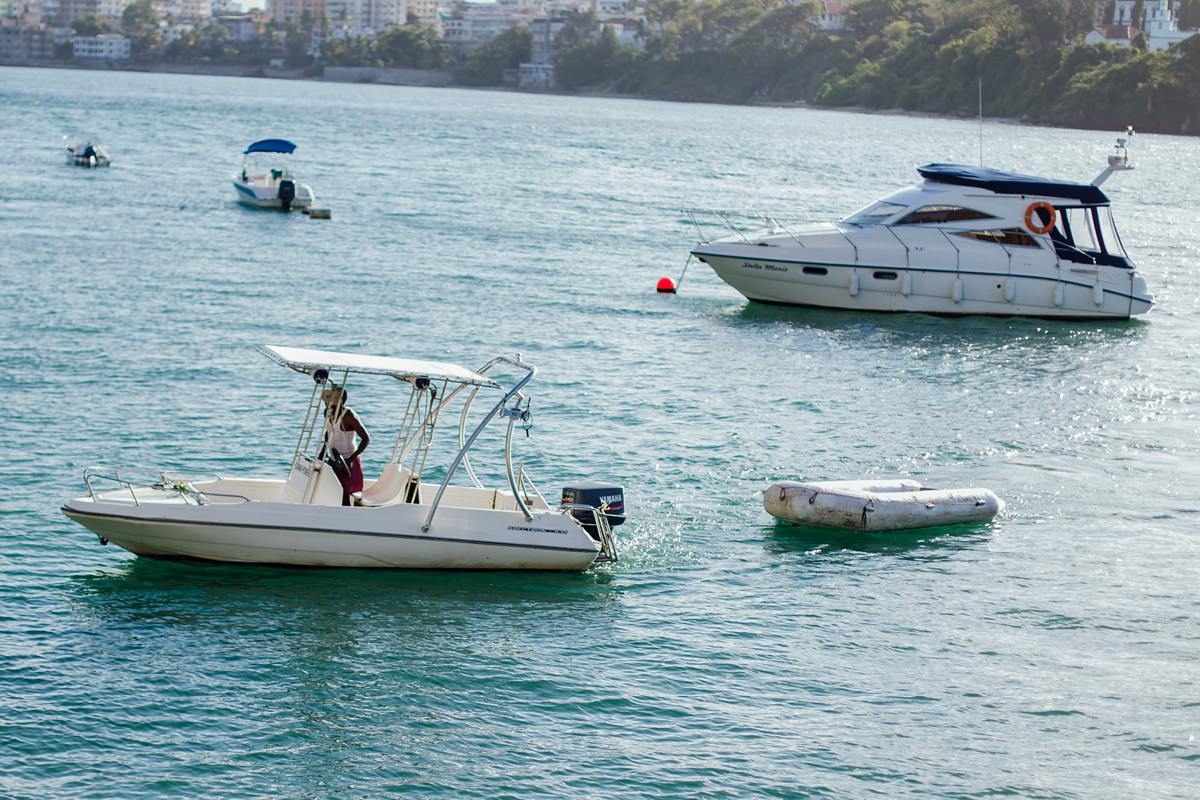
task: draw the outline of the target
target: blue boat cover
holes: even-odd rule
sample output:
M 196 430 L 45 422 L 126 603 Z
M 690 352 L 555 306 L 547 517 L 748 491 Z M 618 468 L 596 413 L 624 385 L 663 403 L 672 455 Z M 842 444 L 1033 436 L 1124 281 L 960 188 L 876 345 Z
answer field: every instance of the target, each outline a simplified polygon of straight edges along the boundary
M 244 155 L 257 152 L 290 154 L 296 149 L 296 145 L 288 140 L 278 139 L 264 139 L 253 143 L 244 151 Z
M 1097 186 L 1066 181 L 1058 181 L 986 168 L 954 164 L 932 163 L 918 168 L 919 175 L 929 180 L 949 184 L 982 188 L 1001 194 L 1021 194 L 1074 199 L 1086 204 L 1109 204 L 1109 198 Z

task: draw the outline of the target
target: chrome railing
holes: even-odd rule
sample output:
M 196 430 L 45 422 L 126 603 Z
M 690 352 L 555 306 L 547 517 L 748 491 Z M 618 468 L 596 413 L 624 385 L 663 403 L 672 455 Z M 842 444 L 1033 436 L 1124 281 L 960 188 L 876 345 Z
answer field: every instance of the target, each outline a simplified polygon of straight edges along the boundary
M 618 561 L 615 538 L 605 512 L 608 507 L 607 503 L 597 507 L 585 504 L 573 503 L 561 503 L 559 508 L 570 515 L 578 521 L 571 512 L 576 511 L 586 511 L 591 513 L 596 530 L 600 548 L 600 552 L 594 563 L 610 563 Z

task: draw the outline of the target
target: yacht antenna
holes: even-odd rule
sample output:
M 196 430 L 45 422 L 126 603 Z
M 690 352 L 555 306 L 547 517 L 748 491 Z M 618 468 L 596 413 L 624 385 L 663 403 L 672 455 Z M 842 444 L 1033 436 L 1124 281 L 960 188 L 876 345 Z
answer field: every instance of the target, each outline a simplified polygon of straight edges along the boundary
M 982 88 L 982 76 L 978 77 L 978 114 L 979 136 L 979 150 L 980 166 L 984 167 L 983 146 L 983 141 Z
M 1124 137 L 1117 138 L 1113 153 L 1108 156 L 1106 168 L 1092 181 L 1092 185 L 1099 186 L 1114 172 L 1133 169 L 1134 167 L 1129 155 L 1128 148 L 1135 133 L 1132 126 L 1128 126 Z

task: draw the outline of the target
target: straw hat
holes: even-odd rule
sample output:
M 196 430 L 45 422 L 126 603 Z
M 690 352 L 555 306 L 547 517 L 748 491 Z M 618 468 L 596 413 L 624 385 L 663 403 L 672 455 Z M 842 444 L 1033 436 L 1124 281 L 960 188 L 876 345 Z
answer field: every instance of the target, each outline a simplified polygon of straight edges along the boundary
M 345 396 L 345 392 L 343 388 L 337 386 L 333 386 L 323 390 L 321 396 L 323 401 L 326 405 L 331 407 L 341 402 Z

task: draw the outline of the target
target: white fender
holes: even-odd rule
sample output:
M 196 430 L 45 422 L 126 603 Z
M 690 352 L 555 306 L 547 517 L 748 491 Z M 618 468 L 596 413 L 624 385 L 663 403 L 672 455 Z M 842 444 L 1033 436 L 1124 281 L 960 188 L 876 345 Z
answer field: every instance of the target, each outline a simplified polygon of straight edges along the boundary
M 1053 296 L 1053 302 L 1056 307 L 1060 307 L 1064 305 L 1065 301 L 1065 289 L 1062 283 L 1056 283 Z
M 1004 287 L 1004 297 L 1005 301 L 1011 303 L 1015 301 L 1016 293 L 1016 283 L 1014 279 L 1010 277 L 1007 280 Z
M 1097 277 L 1097 281 L 1093 288 L 1093 302 L 1098 308 L 1104 304 L 1104 288 Z
M 907 297 L 911 295 L 913 291 L 913 281 L 911 272 L 906 271 L 903 276 L 901 284 L 901 292 L 903 296 Z
M 964 292 L 963 281 L 956 276 L 952 289 L 951 297 L 954 303 L 958 303 L 963 300 Z
M 860 277 L 856 271 L 852 273 L 849 284 L 849 294 L 853 297 L 857 297 L 860 290 Z
M 991 520 L 1005 505 L 991 490 L 983 488 L 947 489 L 925 489 L 917 481 L 898 479 L 893 481 L 835 481 L 803 483 L 787 481 L 774 483 L 763 492 L 764 509 L 776 519 L 797 524 L 860 531 L 897 530 Z

